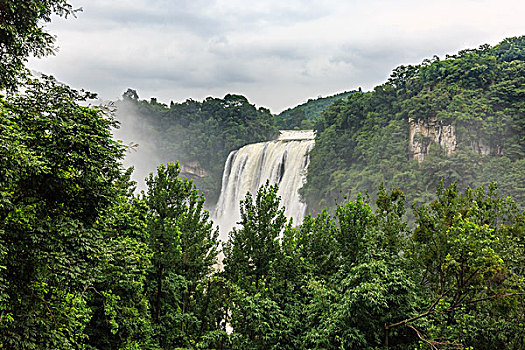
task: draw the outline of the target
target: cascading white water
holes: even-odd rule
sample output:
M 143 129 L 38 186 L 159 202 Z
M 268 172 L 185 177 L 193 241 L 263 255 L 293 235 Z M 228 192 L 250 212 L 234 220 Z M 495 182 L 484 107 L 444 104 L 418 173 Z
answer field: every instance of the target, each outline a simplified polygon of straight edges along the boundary
M 240 218 L 240 202 L 245 196 L 248 191 L 255 195 L 259 187 L 265 184 L 268 179 L 271 184 L 279 184 L 278 194 L 281 198 L 281 205 L 285 207 L 285 215 L 292 218 L 295 225 L 300 224 L 305 216 L 306 204 L 301 201 L 298 191 L 304 184 L 309 160 L 308 153 L 314 145 L 315 135 L 313 131 L 303 131 L 286 130 L 281 132 L 280 137 L 276 140 L 248 145 L 230 153 L 225 164 L 223 175 L 221 193 L 215 210 L 214 221 L 219 224 L 222 240 L 227 239 L 227 234 Z

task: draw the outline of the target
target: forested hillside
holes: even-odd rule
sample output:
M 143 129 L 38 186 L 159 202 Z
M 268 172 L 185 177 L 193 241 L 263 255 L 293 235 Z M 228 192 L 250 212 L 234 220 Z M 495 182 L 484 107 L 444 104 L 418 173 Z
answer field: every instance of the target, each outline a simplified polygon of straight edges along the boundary
M 486 44 L 478 49 L 465 50 L 444 59 L 435 57 L 416 66 L 401 66 L 394 70 L 389 80 L 368 93 L 354 93 L 346 100 L 340 100 L 325 111 L 316 126 L 317 132 L 316 146 L 311 153 L 307 184 L 304 188 L 304 195 L 312 210 L 319 210 L 326 205 L 333 206 L 333 199 L 340 200 L 346 196 L 353 198 L 360 192 L 373 191 L 382 183 L 388 186 L 397 186 L 405 192 L 409 201 L 426 202 L 434 198 L 433 191 L 442 177 L 447 184 L 457 182 L 459 187 L 487 185 L 490 181 L 497 181 L 502 194 L 513 196 L 522 207 L 525 202 L 525 99 L 525 37 L 509 38 L 493 48 Z
M 336 101 L 343 99 L 349 96 L 352 92 L 344 92 L 326 97 L 320 97 L 316 99 L 310 99 L 306 102 L 295 107 L 287 109 L 275 116 L 278 129 L 293 129 L 297 128 L 302 129 L 312 129 L 314 125 L 315 120 L 320 116 L 323 111 Z
M 245 97 L 237 95 L 227 95 L 222 99 L 210 97 L 201 102 L 190 100 L 180 103 L 171 103 L 169 107 L 153 98 L 149 101 L 140 100 L 136 91 L 129 89 L 123 94 L 123 99 L 117 102 L 118 116 L 122 128 L 135 129 L 132 135 L 133 141 L 142 140 L 150 145 L 155 158 L 163 162 L 172 161 L 180 161 L 185 176 L 193 179 L 206 196 L 208 205 L 214 204 L 219 196 L 224 164 L 229 153 L 247 144 L 269 140 L 278 134 L 273 116 L 268 109 L 254 107 Z M 155 165 L 148 171 L 155 171 Z M 139 143 L 138 148 L 143 146 Z
M 204 207 L 204 199 L 191 180 L 182 177 L 178 163 L 161 164 L 146 179 L 147 190 L 137 197 L 129 172 L 121 164 L 126 148 L 111 135 L 116 123 L 110 108 L 85 106 L 96 95 L 68 87 L 45 75 L 35 80 L 24 67 L 27 56 L 51 51 L 53 39 L 43 32 L 43 24 L 52 14 L 67 15 L 74 11 L 65 0 L 32 3 L 16 0 L 0 5 L 0 33 L 11 39 L 2 42 L 5 54 L 0 56 L 0 137 L 0 348 L 21 350 L 190 349 L 406 349 L 524 349 L 525 338 L 525 215 L 513 199 L 499 195 L 496 184 L 460 190 L 455 182 L 447 186 L 440 180 L 432 190 L 435 198 L 406 212 L 405 195 L 397 188 L 377 187 L 374 204 L 365 196 L 336 205 L 333 214 L 325 210 L 296 227 L 284 216 L 276 186 L 267 183 L 241 201 L 241 220 L 223 244 L 222 269 L 217 264 L 221 246 L 218 233 Z M 420 166 L 432 159 L 445 160 L 464 154 L 484 166 L 486 158 L 506 167 L 511 180 L 517 176 L 511 166 L 522 161 L 523 66 L 522 39 L 511 39 L 496 47 L 466 52 L 444 64 L 450 70 L 465 57 L 488 56 L 487 61 L 506 68 L 491 75 L 474 63 L 475 71 L 486 72 L 491 78 L 472 96 L 480 78 L 461 84 L 471 64 L 462 70 L 452 101 L 467 92 L 456 106 L 458 147 L 448 157 L 435 147 L 401 157 L 398 161 Z M 157 109 L 152 122 L 159 134 L 183 132 L 208 140 L 213 145 L 233 145 L 258 126 L 270 134 L 274 130 L 266 110 L 256 110 L 239 96 L 166 106 L 139 101 L 130 89 L 125 99 L 148 112 Z M 415 69 L 402 91 L 414 91 L 413 97 L 405 99 L 396 118 L 384 120 L 375 131 L 372 105 L 380 117 L 384 101 L 396 101 L 398 85 L 391 82 L 369 94 L 353 94 L 347 102 L 340 102 L 324 114 L 319 150 L 325 150 L 328 135 L 356 144 L 334 144 L 334 160 L 350 148 L 357 157 L 361 139 L 375 135 L 407 143 L 393 131 L 406 129 L 407 117 L 430 110 L 440 95 L 426 101 L 418 93 L 432 94 L 433 89 L 410 90 L 406 87 L 416 77 L 437 64 L 433 62 Z M 191 127 L 194 117 L 201 128 L 222 120 L 226 125 L 218 139 L 204 137 Z M 473 129 L 458 122 L 475 106 L 482 115 Z M 501 117 L 501 127 L 491 134 L 493 123 L 491 115 Z M 506 187 L 521 196 L 520 179 Z M 183 143 L 190 162 L 199 153 Z M 385 166 L 390 158 L 377 156 L 379 165 Z M 449 127 L 445 145 L 453 145 Z M 492 104 L 479 105 L 482 95 Z M 210 147 L 202 150 L 211 162 Z M 429 146 L 421 137 L 414 144 Z M 393 178 L 403 187 L 405 179 Z M 465 137 L 470 148 L 461 145 Z M 508 77 L 498 81 L 499 73 Z M 405 104 L 412 108 L 403 113 Z

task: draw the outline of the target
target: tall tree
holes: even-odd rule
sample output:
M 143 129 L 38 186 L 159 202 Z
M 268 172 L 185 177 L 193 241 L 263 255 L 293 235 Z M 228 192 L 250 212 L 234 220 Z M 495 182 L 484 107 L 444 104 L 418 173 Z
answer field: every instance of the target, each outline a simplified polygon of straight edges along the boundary
M 92 317 L 86 329 L 88 337 L 85 341 L 88 345 L 98 349 L 154 349 L 156 344 L 153 340 L 153 330 L 146 289 L 146 283 L 147 273 L 151 263 L 151 252 L 148 245 L 146 225 L 147 207 L 143 201 L 133 196 L 134 186 L 129 180 L 132 167 L 123 174 L 121 181 L 117 182 L 116 186 L 120 191 L 113 204 L 103 211 L 94 229 L 100 231 L 104 238 L 100 248 L 100 263 L 97 269 L 97 277 L 92 287 L 89 288 L 90 294 L 88 301 L 88 306 L 92 311 Z
M 147 225 L 149 245 L 152 252 L 152 266 L 148 281 L 148 290 L 154 324 L 156 328 L 158 344 L 164 348 L 189 346 L 193 337 L 199 336 L 199 328 L 201 313 L 197 314 L 198 304 L 206 300 L 206 291 L 197 288 L 200 283 L 204 283 L 216 261 L 218 232 L 209 220 L 209 213 L 203 209 L 204 199 L 200 196 L 190 180 L 179 178 L 180 168 L 178 164 L 169 163 L 158 167 L 155 175 L 151 174 L 147 180 L 148 190 L 145 200 L 148 206 L 149 214 Z M 209 311 L 205 309 L 204 316 Z
M 103 243 L 103 233 L 95 228 L 101 213 L 113 204 L 118 191 L 114 184 L 121 178 L 119 161 L 123 154 L 123 147 L 111 138 L 110 128 L 115 122 L 101 109 L 80 106 L 79 102 L 88 98 L 91 94 L 80 93 L 56 82 L 52 78 L 44 77 L 42 81 L 31 81 L 25 88 L 24 94 L 5 100 L 0 98 L 0 118 L 3 131 L 0 143 L 0 241 L 4 249 L 2 259 L 4 267 L 0 273 L 4 284 L 0 296 L 3 300 L 1 314 L 0 339 L 7 348 L 48 348 L 65 349 L 85 340 L 84 330 L 92 314 L 86 303 L 95 280 L 101 277 L 97 274 Z
M 44 30 L 44 23 L 50 22 L 52 15 L 67 17 L 75 14 L 78 10 L 73 9 L 67 0 L 1 0 L 0 5 L 0 89 L 8 88 L 12 89 L 16 87 L 18 78 L 26 73 L 24 65 L 30 55 L 39 57 L 55 53 L 55 37 Z
M 386 326 L 387 330 L 402 326 L 412 327 L 419 337 L 430 344 L 439 345 L 484 347 L 486 343 L 503 349 L 513 343 L 523 343 L 522 320 L 525 291 L 523 270 L 519 266 L 524 256 L 522 243 L 524 238 L 523 214 L 512 200 L 498 197 L 495 184 L 491 184 L 487 191 L 482 187 L 473 190 L 468 187 L 464 195 L 458 192 L 456 184 L 445 187 L 442 182 L 437 191 L 437 199 L 428 205 L 415 206 L 416 222 L 411 247 L 407 252 L 409 265 L 413 268 L 414 280 L 418 281 L 423 298 L 419 313 L 400 321 Z M 495 327 L 512 315 L 519 322 L 507 324 L 504 330 L 500 329 L 493 334 L 485 329 Z M 420 333 L 426 327 L 426 332 Z
M 249 192 L 241 203 L 241 216 L 240 227 L 231 230 L 229 241 L 225 243 L 224 274 L 231 284 L 230 318 L 233 331 L 231 338 L 234 349 L 252 348 L 259 349 L 293 349 L 290 341 L 291 319 L 284 306 L 287 295 L 287 283 L 293 290 L 292 271 L 289 267 L 289 259 L 281 248 L 281 235 L 286 234 L 287 238 L 282 239 L 294 246 L 293 236 L 288 236 L 291 230 L 284 215 L 284 208 L 280 208 L 280 199 L 277 194 L 278 186 L 267 183 L 259 188 L 255 198 Z M 286 247 L 290 255 L 294 255 L 292 247 Z
M 279 208 L 280 198 L 277 194 L 277 185 L 270 185 L 268 181 L 266 185 L 259 187 L 255 200 L 250 192 L 241 203 L 241 215 L 240 228 L 235 228 L 230 232 L 229 239 L 225 244 L 224 252 L 225 273 L 235 282 L 246 289 L 255 288 L 256 291 L 266 280 L 270 267 L 270 263 L 277 257 L 279 250 L 279 238 L 285 227 L 287 220 L 284 214 L 284 208 Z

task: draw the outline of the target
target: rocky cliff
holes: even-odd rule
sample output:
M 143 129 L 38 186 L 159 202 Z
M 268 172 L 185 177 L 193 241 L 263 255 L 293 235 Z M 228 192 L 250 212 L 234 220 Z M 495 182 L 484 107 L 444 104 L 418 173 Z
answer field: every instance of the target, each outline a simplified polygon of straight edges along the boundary
M 180 175 L 184 177 L 192 179 L 208 177 L 210 175 L 208 171 L 202 167 L 198 161 L 189 161 L 191 162 L 183 163 L 181 165 L 181 171 Z
M 457 143 L 455 125 L 446 125 L 434 118 L 427 121 L 421 119 L 419 120 L 415 120 L 411 118 L 409 121 L 409 149 L 412 159 L 422 162 L 429 151 L 430 144 L 434 143 L 439 144 L 442 149 L 449 155 L 453 154 L 456 149 Z

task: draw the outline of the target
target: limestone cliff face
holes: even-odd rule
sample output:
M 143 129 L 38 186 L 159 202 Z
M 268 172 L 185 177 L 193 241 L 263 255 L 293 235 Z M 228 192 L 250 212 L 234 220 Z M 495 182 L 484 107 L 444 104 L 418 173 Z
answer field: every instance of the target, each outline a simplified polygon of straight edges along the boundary
M 484 143 L 483 140 L 479 139 L 475 139 L 470 142 L 471 146 L 473 152 L 478 153 L 482 155 L 488 155 L 492 153 L 501 154 L 501 151 L 499 147 L 494 153 L 491 149 L 490 146 Z
M 421 120 L 417 120 L 410 118 L 409 121 L 409 147 L 411 158 L 421 162 L 425 159 L 425 157 L 429 152 L 429 146 L 433 143 L 439 144 L 441 148 L 445 151 L 447 155 L 452 155 L 456 149 L 457 143 L 455 125 L 445 125 L 436 118 L 433 118 L 427 121 Z
M 201 167 L 200 163 L 197 161 L 192 161 L 190 162 L 182 163 L 181 166 L 181 170 L 180 175 L 184 177 L 194 179 L 198 178 L 202 178 L 210 176 L 210 175 L 205 169 Z

